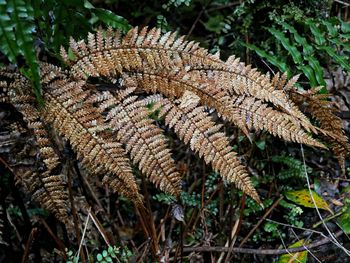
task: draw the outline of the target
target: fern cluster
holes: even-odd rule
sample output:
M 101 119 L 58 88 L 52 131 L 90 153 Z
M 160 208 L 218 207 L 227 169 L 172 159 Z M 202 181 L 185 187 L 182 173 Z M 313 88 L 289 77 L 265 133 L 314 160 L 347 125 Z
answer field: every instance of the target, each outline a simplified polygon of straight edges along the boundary
M 232 149 L 228 136 L 223 132 L 222 125 L 213 120 L 211 112 L 215 110 L 218 116 L 236 126 L 249 138 L 251 130 L 266 131 L 286 141 L 304 144 L 324 149 L 331 147 L 342 162 L 347 155 L 349 147 L 338 118 L 333 115 L 331 105 L 317 94 L 301 92 L 294 88 L 297 77 L 287 81 L 285 75 L 270 76 L 262 74 L 232 57 L 223 62 L 218 54 L 213 55 L 193 41 L 188 41 L 174 33 L 163 34 L 156 27 L 150 30 L 146 27 L 141 30 L 134 28 L 123 37 L 113 29 L 100 30 L 95 34 L 89 34 L 86 41 L 70 39 L 70 50 L 61 49 L 61 57 L 68 66 L 67 70 L 45 63 L 40 64 L 40 78 L 45 106 L 37 110 L 31 91 L 31 84 L 20 73 L 3 70 L 0 74 L 3 100 L 14 105 L 35 135 L 40 158 L 45 163 L 43 172 L 22 175 L 21 181 L 32 180 L 29 190 L 37 200 L 63 220 L 67 217 L 65 207 L 66 196 L 60 174 L 59 156 L 55 151 L 54 142 L 50 139 L 46 130 L 48 124 L 70 143 L 82 164 L 94 173 L 103 175 L 103 182 L 112 189 L 128 197 L 138 206 L 142 206 L 143 200 L 136 180 L 133 175 L 131 162 L 137 165 L 142 173 L 161 190 L 179 197 L 181 190 L 181 178 L 162 130 L 149 117 L 148 105 L 152 105 L 166 125 L 174 130 L 178 137 L 226 180 L 233 183 L 260 204 L 260 198 L 252 184 L 246 168 Z M 109 83 L 108 90 L 96 83 L 96 79 Z M 318 120 L 320 127 L 313 125 L 306 113 Z M 319 136 L 327 145 L 313 136 Z
M 273 36 L 274 43 L 269 43 L 270 47 L 276 45 L 276 50 L 280 50 L 279 54 L 274 54 L 273 48 L 268 50 L 249 44 L 245 45 L 249 48 L 253 50 L 260 56 L 264 58 L 270 63 L 278 68 L 281 72 L 287 72 L 289 76 L 298 73 L 303 73 L 307 78 L 312 87 L 322 86 L 326 86 L 324 75 L 324 68 L 329 69 L 337 65 L 346 71 L 350 73 L 350 66 L 348 62 L 348 55 L 350 51 L 349 38 L 350 40 L 350 27 L 348 23 L 337 18 L 333 17 L 328 19 L 313 19 L 309 18 L 301 21 L 295 25 L 286 22 L 281 19 L 277 20 L 276 26 L 268 28 L 269 33 Z M 300 31 L 299 27 L 305 29 Z

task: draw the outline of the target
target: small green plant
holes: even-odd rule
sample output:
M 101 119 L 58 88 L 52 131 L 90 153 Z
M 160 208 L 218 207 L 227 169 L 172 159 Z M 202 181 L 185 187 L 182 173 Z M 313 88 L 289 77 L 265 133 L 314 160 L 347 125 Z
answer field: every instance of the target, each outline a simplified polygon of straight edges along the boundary
M 284 200 L 281 200 L 279 204 L 283 207 L 287 209 L 287 211 L 283 216 L 286 221 L 290 224 L 297 227 L 303 227 L 304 223 L 302 220 L 301 215 L 302 213 L 303 215 L 303 209 L 299 206 L 288 202 Z
M 301 161 L 291 156 L 286 156 L 280 155 L 276 156 L 272 156 L 272 161 L 275 163 L 279 163 L 285 166 L 286 166 L 286 168 L 282 168 L 277 175 L 278 180 L 279 179 L 284 180 L 292 178 L 304 178 L 305 174 L 304 165 Z M 307 173 L 311 173 L 312 171 L 311 167 L 307 167 Z
M 167 193 L 161 193 L 154 195 L 152 198 L 158 202 L 161 203 L 168 205 L 169 205 L 173 204 L 176 200 L 176 198 L 173 198 L 175 197 Z
M 102 252 L 98 253 L 96 256 L 95 260 L 89 262 L 109 263 L 112 262 L 129 262 L 130 257 L 132 256 L 132 252 L 126 247 L 120 248 L 122 247 L 114 246 L 109 246 L 106 250 L 102 250 Z M 73 251 L 71 250 L 66 249 L 67 260 L 66 263 L 80 263 L 79 259 L 80 258 L 75 255 Z

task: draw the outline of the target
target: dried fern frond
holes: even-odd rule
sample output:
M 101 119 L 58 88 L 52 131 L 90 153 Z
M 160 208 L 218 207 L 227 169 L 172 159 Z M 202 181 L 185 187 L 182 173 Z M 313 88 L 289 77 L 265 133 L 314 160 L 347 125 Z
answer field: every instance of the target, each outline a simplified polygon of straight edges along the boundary
M 235 183 L 236 187 L 242 190 L 259 203 L 261 202 L 259 197 L 251 182 L 245 167 L 239 161 L 235 152 L 233 152 L 228 139 L 224 133 L 220 132 L 221 125 L 216 125 L 209 115 L 205 112 L 204 107 L 197 106 L 196 99 L 187 97 L 192 95 L 188 92 L 182 99 L 175 102 L 164 98 L 162 102 L 163 106 L 160 111 L 159 116 L 165 116 L 165 122 L 169 127 L 174 129 L 175 132 L 184 143 L 189 144 L 192 150 L 198 153 L 201 158 L 202 156 L 207 164 L 211 164 L 214 170 L 219 173 L 227 181 Z
M 0 103 L 9 103 L 8 89 L 8 85 L 6 81 L 0 81 Z
M 300 105 L 304 106 L 306 112 L 308 113 L 318 121 L 320 125 L 320 132 L 323 136 L 326 141 L 331 144 L 331 148 L 338 160 L 341 166 L 344 174 L 345 172 L 345 158 L 349 156 L 350 150 L 350 146 L 348 142 L 348 138 L 344 131 L 342 122 L 340 118 L 334 114 L 335 110 L 334 106 L 332 102 L 328 100 L 328 94 L 319 94 L 317 89 L 307 91 L 303 91 L 292 88 L 288 90 L 289 97 L 296 103 Z
M 89 76 L 97 77 L 101 76 L 112 77 L 125 72 L 144 73 L 148 71 L 185 71 L 191 74 L 201 74 L 201 78 L 208 80 L 214 80 L 222 86 L 229 92 L 239 95 L 248 95 L 271 103 L 303 122 L 306 129 L 312 129 L 313 127 L 304 115 L 286 96 L 284 92 L 277 89 L 272 85 L 268 76 L 262 74 L 248 66 L 246 66 L 233 56 L 223 63 L 218 54 L 212 55 L 205 49 L 199 47 L 199 43 L 184 41 L 184 37 L 177 37 L 176 33 L 169 32 L 162 35 L 159 29 L 154 29 L 143 28 L 140 32 L 136 26 L 123 37 L 117 32 L 113 32 L 110 28 L 107 32 L 100 30 L 95 34 L 89 34 L 87 42 L 83 41 L 76 42 L 73 38 L 70 42 L 70 47 L 75 56 L 74 60 L 69 59 L 66 51 L 62 47 L 61 55 L 65 62 L 71 66 L 72 77 L 85 79 Z
M 71 143 L 73 149 L 77 152 L 78 158 L 82 158 L 82 163 L 97 174 L 104 173 L 103 183 L 111 186 L 114 191 L 117 191 L 128 197 L 138 205 L 142 205 L 142 198 L 138 191 L 138 187 L 133 176 L 131 167 L 125 152 L 120 143 L 113 139 L 112 133 L 108 136 L 108 128 L 104 123 L 101 112 L 88 101 L 89 93 L 82 88 L 84 81 L 71 82 L 64 78 L 57 77 L 55 78 L 47 76 L 47 80 L 52 82 L 42 84 L 45 91 L 44 97 L 46 102 L 46 106 L 43 115 L 44 120 L 52 124 L 55 129 Z M 46 72 L 53 73 L 49 69 L 42 72 Z
M 116 96 L 108 92 L 97 94 L 90 100 L 93 102 L 99 102 L 101 111 L 107 111 L 107 119 L 109 127 L 115 132 L 116 139 L 125 145 L 126 149 L 134 163 L 139 164 L 139 168 L 158 188 L 175 196 L 178 197 L 180 193 L 180 176 L 177 170 L 166 141 L 161 129 L 154 125 L 148 117 L 149 114 L 145 106 L 148 102 L 147 98 L 139 101 L 137 96 L 126 96 L 130 93 L 130 87 L 133 91 L 132 83 L 125 84 L 129 89 L 125 92 L 121 92 Z
M 207 105 L 212 108 L 216 109 L 220 116 L 225 119 L 236 125 L 248 136 L 251 129 L 264 130 L 287 141 L 302 143 L 312 146 L 326 148 L 323 144 L 315 140 L 302 129 L 294 117 L 282 112 L 273 109 L 261 101 L 252 97 L 242 95 L 240 96 L 233 95 L 229 96 L 214 83 L 204 81 L 200 78 L 193 79 L 192 77 L 182 73 L 177 73 L 169 74 L 163 73 L 159 74 L 146 72 L 124 76 L 125 80 L 131 79 L 137 83 L 141 90 L 153 93 L 161 93 L 170 98 L 176 97 L 177 98 L 181 97 L 186 91 L 190 91 L 197 95 L 202 105 Z
M 306 117 L 292 101 L 290 101 L 285 92 L 276 88 L 271 81 L 269 75 L 262 74 L 255 69 L 252 69 L 250 65 L 247 66 L 234 56 L 230 56 L 227 60 L 220 68 L 215 65 L 210 65 L 202 68 L 194 66 L 190 68 L 189 73 L 193 73 L 200 74 L 202 79 L 208 78 L 208 79 L 213 80 L 218 83 L 231 95 L 244 95 L 251 96 L 264 102 L 269 102 L 278 109 L 292 116 L 301 122 L 305 128 L 309 131 L 315 132 L 316 131 L 313 126 Z
M 184 41 L 184 37 L 177 38 L 175 33 L 168 32 L 162 36 L 161 30 L 155 28 L 148 30 L 146 26 L 139 33 L 137 26 L 129 31 L 125 37 L 121 37 L 120 33 L 110 29 L 106 31 L 99 30 L 96 34 L 89 34 L 87 42 L 83 41 L 77 42 L 71 38 L 70 43 L 70 47 L 75 56 L 74 60 L 69 59 L 67 52 L 61 47 L 61 56 L 66 63 L 71 66 L 71 74 L 75 77 L 85 78 L 88 76 L 112 76 L 127 71 L 141 71 L 149 69 L 165 69 L 172 70 L 176 68 L 182 68 L 193 63 L 197 65 L 203 65 L 216 62 L 220 64 L 222 62 L 216 57 L 209 54 L 207 50 L 200 48 L 198 43 Z
M 247 125 L 249 129 L 253 128 L 257 130 L 265 130 L 272 134 L 272 135 L 277 136 L 284 140 L 292 142 L 302 143 L 311 146 L 327 149 L 328 148 L 321 143 L 314 139 L 309 135 L 299 126 L 295 123 L 295 119 L 289 115 L 285 113 L 279 112 L 271 108 L 267 105 L 256 99 L 252 97 L 241 96 L 239 97 L 233 97 L 235 110 L 236 119 L 239 119 Z
M 25 95 L 25 92 L 30 91 L 30 86 L 26 79 L 15 74 L 14 75 L 16 78 L 14 82 L 10 83 L 8 87 L 9 91 L 9 100 L 14 106 L 23 116 L 23 120 L 26 122 L 27 126 L 33 133 L 39 152 L 38 156 L 43 163 L 40 173 L 34 172 L 30 170 L 25 172 L 24 174 L 18 172 L 17 176 L 22 179 L 20 180 L 32 195 L 33 199 L 37 201 L 43 205 L 43 207 L 54 213 L 58 219 L 64 222 L 68 220 L 67 207 L 68 195 L 65 186 L 65 180 L 63 175 L 57 172 L 61 170 L 59 158 L 49 137 L 38 111 L 33 105 L 35 105 L 35 99 L 30 93 Z M 6 73 L 7 77 L 11 77 L 11 73 Z
M 178 197 L 180 192 L 180 177 L 161 129 L 157 127 L 149 117 L 146 106 L 153 102 L 160 111 L 160 115 L 165 117 L 165 123 L 176 131 L 179 137 L 204 159 L 212 168 L 260 203 L 259 197 L 250 180 L 245 167 L 239 162 L 236 153 L 232 152 L 228 139 L 206 111 L 207 107 L 216 110 L 219 117 L 237 126 L 249 137 L 250 130 L 264 130 L 287 141 L 301 143 L 321 148 L 327 148 L 311 136 L 320 133 L 324 135 L 330 140 L 337 155 L 344 159 L 349 149 L 346 138 L 329 108 L 320 98 L 307 95 L 305 99 L 290 92 L 298 77 L 288 81 L 285 75 L 276 75 L 272 80 L 268 74 L 261 74 L 232 56 L 225 62 L 221 60 L 219 54 L 212 55 L 205 49 L 199 47 L 198 43 L 186 41 L 175 33 L 162 34 L 159 29 L 142 29 L 134 28 L 123 37 L 111 29 L 106 31 L 98 30 L 96 34 L 89 34 L 87 40 L 76 41 L 72 38 L 69 43 L 74 59 L 62 48 L 61 53 L 63 60 L 71 67 L 65 72 L 55 66 L 44 63 L 41 67 L 41 81 L 46 107 L 35 113 L 35 103 L 28 93 L 29 88 L 22 85 L 23 78 L 18 74 L 0 74 L 6 81 L 0 81 L 0 100 L 7 101 L 10 93 L 15 95 L 8 101 L 17 105 L 18 110 L 23 114 L 32 128 L 37 131 L 36 135 L 47 170 L 51 172 L 59 166 L 58 159 L 52 158 L 54 152 L 44 131 L 45 123 L 51 124 L 61 135 L 69 141 L 83 164 L 89 168 L 92 173 L 104 175 L 103 182 L 128 197 L 138 205 L 142 207 L 142 198 L 132 171 L 127 153 L 140 170 L 159 188 Z M 89 77 L 97 77 L 98 81 L 107 79 L 113 83 L 111 92 L 101 92 L 96 85 L 88 83 Z M 298 106 L 306 102 L 310 106 L 308 110 L 320 122 L 321 128 L 314 127 Z M 54 185 L 58 182 L 47 180 L 46 184 Z M 9 78 L 12 88 L 5 89 Z M 331 122 L 337 126 L 335 131 L 330 128 Z M 113 85 L 116 80 L 120 81 L 119 85 Z M 35 180 L 34 176 L 28 179 Z

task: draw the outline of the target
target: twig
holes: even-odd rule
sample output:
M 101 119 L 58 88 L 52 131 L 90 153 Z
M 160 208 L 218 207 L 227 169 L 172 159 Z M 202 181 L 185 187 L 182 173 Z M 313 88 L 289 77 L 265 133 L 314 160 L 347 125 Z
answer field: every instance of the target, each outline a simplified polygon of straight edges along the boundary
M 86 221 L 85 226 L 84 228 L 82 238 L 81 236 L 79 247 L 77 253 L 77 261 L 76 259 L 77 263 L 79 260 L 79 256 L 81 249 L 85 236 L 89 221 L 90 217 L 90 213 L 91 209 L 90 207 L 89 210 Z M 84 253 L 80 253 L 83 255 L 84 255 Z
M 68 178 L 68 192 L 69 200 L 71 204 L 71 208 L 72 212 L 74 225 L 77 241 L 80 242 L 81 245 L 82 241 L 82 240 L 80 236 L 79 221 L 79 220 L 76 208 L 74 204 L 74 199 L 72 191 L 72 179 L 71 172 L 68 168 L 67 174 Z M 86 260 L 84 252 L 81 249 L 81 259 L 83 263 L 86 263 Z M 80 252 L 80 249 L 79 250 Z
M 91 210 L 91 207 L 89 210 L 89 214 L 94 224 L 100 233 L 104 240 L 107 245 L 107 246 L 111 246 L 111 242 L 108 237 L 106 232 L 96 216 Z
M 322 263 L 316 256 L 317 255 L 313 255 L 315 254 L 313 253 L 308 249 L 306 247 L 306 249 L 308 252 L 317 262 Z M 292 228 L 290 229 L 294 236 L 296 237 L 299 242 L 300 240 L 298 236 Z M 312 232 L 307 238 L 306 240 L 310 240 L 308 239 L 312 236 Z M 304 243 L 303 241 L 303 246 L 305 246 Z
M 339 211 L 339 212 L 328 217 L 324 219 L 322 220 L 324 221 L 320 221 L 314 224 L 313 224 L 312 228 L 316 228 L 324 222 L 327 222 L 343 214 L 343 211 Z
M 334 0 L 334 2 L 336 2 L 345 6 L 350 6 L 350 4 L 340 0 Z
M 31 231 L 25 246 L 25 248 L 22 258 L 21 263 L 23 263 L 27 262 L 27 260 L 30 248 L 32 243 L 34 239 L 37 234 L 37 228 L 33 228 Z
M 324 220 L 319 210 L 313 195 L 312 192 L 309 179 L 307 170 L 306 165 L 304 151 L 303 146 L 304 145 L 300 144 L 303 161 L 304 172 L 306 179 L 310 196 L 311 198 L 317 213 L 317 214 L 322 222 L 322 224 L 328 233 L 332 241 L 337 247 L 341 249 L 349 256 L 350 256 L 350 251 L 345 248 L 345 247 L 341 245 L 334 235 L 332 233 L 324 221 Z
M 77 173 L 78 178 L 82 180 L 83 184 L 87 187 L 88 190 L 90 195 L 91 195 L 93 199 L 99 207 L 103 209 L 103 206 L 96 195 L 86 177 L 82 175 L 79 169 L 78 163 L 75 160 L 74 163 L 74 168 L 76 175 Z M 85 190 L 85 188 L 82 189 Z
M 25 249 L 25 246 L 22 244 L 21 235 L 18 230 L 16 226 L 13 222 L 7 210 L 6 213 L 7 219 L 9 223 L 13 228 L 13 229 L 15 232 L 16 238 L 18 239 L 19 245 L 20 243 L 23 250 Z
M 240 215 L 239 218 L 234 225 L 231 232 L 231 236 L 229 236 L 229 242 L 231 242 L 230 246 L 230 249 L 227 254 L 224 262 L 226 263 L 229 262 L 230 256 L 232 253 L 232 249 L 234 246 L 236 241 L 237 235 L 240 230 L 241 225 L 243 221 L 244 211 L 246 200 L 246 195 L 244 192 L 241 199 Z M 221 259 L 223 256 L 223 252 L 220 256 Z M 228 242 L 227 243 L 228 245 Z M 226 244 L 225 245 L 226 247 Z
M 150 197 L 148 192 L 145 178 L 142 175 L 142 184 L 144 196 L 145 203 L 146 207 L 140 207 L 139 210 L 140 213 L 143 218 L 144 219 L 148 221 L 145 221 L 147 225 L 146 226 L 150 232 L 146 232 L 148 233 L 150 238 L 151 238 L 151 246 L 154 257 L 156 257 L 159 255 L 160 249 L 158 241 L 157 236 L 156 230 L 153 218 L 152 213 L 150 202 Z
M 144 247 L 142 254 L 138 257 L 139 258 L 135 261 L 138 263 L 140 263 L 144 262 L 144 256 L 145 256 L 147 251 L 148 251 L 150 243 L 150 240 L 147 240 L 137 248 L 138 252 L 142 247 L 143 245 Z
M 203 206 L 201 206 L 195 219 L 191 229 L 192 229 L 192 231 L 194 230 L 199 220 L 203 210 L 206 206 L 213 198 L 215 195 L 220 189 L 220 187 L 223 183 L 223 181 L 220 181 L 217 185 L 215 189 L 209 197 L 205 202 Z M 187 230 L 186 228 L 185 230 Z
M 59 248 L 60 251 L 65 252 L 65 248 L 66 248 L 65 244 L 54 234 L 50 227 L 46 222 L 44 219 L 40 218 L 39 219 L 40 221 L 43 225 L 49 234 L 53 239 Z
M 280 232 L 280 231 L 277 230 L 278 233 L 283 246 L 287 251 L 287 253 L 291 256 L 291 260 L 295 261 L 294 260 L 294 259 L 299 263 L 301 263 L 301 261 L 297 258 L 293 256 L 293 255 L 289 250 L 285 244 L 285 243 Z M 303 243 L 303 247 L 305 247 L 304 245 Z
M 283 196 L 282 196 L 277 200 L 276 200 L 274 204 L 267 210 L 263 216 L 251 230 L 247 235 L 242 241 L 239 246 L 240 247 L 242 247 L 247 241 L 250 237 L 261 224 L 265 219 L 275 208 L 283 198 Z
M 328 237 L 322 239 L 321 240 L 310 244 L 306 246 L 301 246 L 293 248 L 281 249 L 257 249 L 247 248 L 233 247 L 232 250 L 233 254 L 234 253 L 253 254 L 266 255 L 278 255 L 285 254 L 289 252 L 292 253 L 304 251 L 308 249 L 312 249 L 329 243 L 333 241 Z M 203 246 L 199 247 L 184 247 L 184 252 L 227 252 L 231 249 L 228 247 L 218 247 L 220 246 L 212 247 L 206 246 Z M 341 230 L 340 230 L 333 235 L 337 237 L 345 233 Z
M 204 13 L 205 9 L 206 6 L 204 6 L 198 15 L 196 19 L 192 25 L 189 31 L 186 36 L 186 40 L 189 36 L 190 38 L 190 36 L 195 28 L 199 20 L 203 13 Z
M 235 223 L 232 228 L 231 233 L 230 239 L 232 239 L 231 242 L 230 246 L 228 241 L 226 242 L 225 247 L 229 247 L 230 249 L 226 255 L 226 257 L 224 263 L 228 263 L 230 259 L 230 255 L 232 254 L 232 248 L 233 248 L 236 241 L 236 234 L 242 219 L 240 217 Z M 223 258 L 224 254 L 225 253 L 221 253 L 220 257 L 218 261 L 218 263 L 222 261 L 221 259 Z

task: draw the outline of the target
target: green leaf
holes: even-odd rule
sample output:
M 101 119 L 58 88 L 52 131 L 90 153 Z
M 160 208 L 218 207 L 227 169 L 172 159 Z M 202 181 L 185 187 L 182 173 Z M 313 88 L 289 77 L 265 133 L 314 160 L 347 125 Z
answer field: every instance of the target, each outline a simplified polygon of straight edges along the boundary
M 283 164 L 289 168 L 284 168 L 280 170 L 277 176 L 278 178 L 283 179 L 288 179 L 292 177 L 298 177 L 300 178 L 304 176 L 304 168 L 301 161 L 292 157 L 293 156 L 281 156 L 277 155 L 279 156 L 272 156 L 272 161 L 278 163 Z M 313 172 L 311 168 L 307 166 L 306 168 L 308 172 Z
M 94 13 L 101 21 L 107 25 L 113 27 L 111 28 L 122 30 L 120 31 L 126 32 L 131 29 L 131 26 L 126 19 L 122 17 L 115 14 L 109 10 L 107 10 L 100 8 L 96 8 Z
M 350 31 L 350 26 L 349 22 L 342 21 L 341 24 L 341 28 L 342 32 L 347 33 L 349 33 Z
M 347 56 L 339 55 L 330 47 L 328 46 L 318 46 L 317 48 L 324 51 L 335 61 L 343 68 L 350 73 L 350 65 L 348 62 L 348 58 Z
M 302 71 L 309 80 L 310 81 L 310 85 L 313 87 L 314 87 L 318 86 L 318 83 L 315 77 L 315 75 L 313 69 L 308 65 L 297 65 L 297 68 Z
M 307 19 L 305 23 L 309 26 L 312 33 L 315 38 L 315 43 L 318 45 L 324 45 L 326 41 L 325 37 L 324 36 L 321 31 L 320 31 L 316 25 L 316 22 L 311 19 Z
M 108 249 L 107 250 L 109 254 L 113 252 L 114 251 L 112 246 L 108 246 Z
M 105 250 L 104 249 L 102 253 L 103 257 L 107 257 L 108 256 L 108 252 Z
M 96 255 L 98 256 L 96 258 L 98 262 L 99 260 L 99 262 L 103 260 L 103 257 L 100 253 Z
M 266 59 L 273 65 L 277 67 L 282 72 L 286 72 L 288 73 L 288 77 L 292 75 L 290 70 L 285 62 L 278 60 L 278 58 L 276 56 L 268 54 L 268 53 L 254 45 L 250 44 L 242 44 L 245 46 L 250 49 L 254 51 L 261 57 Z
M 303 60 L 301 54 L 294 45 L 292 45 L 287 37 L 285 37 L 284 33 L 274 28 L 269 28 L 268 30 L 274 37 L 280 41 L 283 46 L 289 53 L 292 57 L 294 62 L 297 64 L 301 64 Z
M 219 34 L 221 31 L 224 25 L 224 17 L 221 15 L 218 15 L 214 16 L 210 16 L 209 20 L 205 23 L 204 24 L 205 28 L 209 31 Z
M 309 62 L 309 64 L 315 73 L 316 80 L 318 84 L 318 85 L 325 86 L 326 86 L 326 83 L 323 77 L 323 70 L 319 63 L 319 61 L 312 56 L 308 56 L 304 58 Z
M 259 140 L 261 141 L 256 141 L 255 143 L 257 147 L 261 150 L 264 150 L 266 145 L 266 141 L 264 140 Z
M 84 1 L 84 7 L 88 9 L 94 9 L 95 8 L 89 1 L 85 0 Z
M 312 46 L 307 42 L 306 38 L 303 37 L 299 35 L 295 28 L 288 24 L 284 22 L 280 22 L 280 23 L 284 28 L 288 30 L 292 33 L 295 40 L 303 49 L 304 56 L 305 55 L 310 55 L 312 54 L 314 50 Z
M 338 218 L 338 222 L 342 229 L 346 234 L 350 234 L 350 206 L 348 203 L 346 209 Z
M 334 44 L 339 48 L 343 48 L 344 51 L 349 52 L 350 52 L 350 47 L 349 40 L 345 39 L 347 40 L 336 38 L 332 39 L 329 39 L 330 42 Z M 341 38 L 341 35 L 340 36 Z
M 338 34 L 338 30 L 336 28 L 333 24 L 326 20 L 321 20 L 321 23 L 326 26 L 328 33 L 330 37 L 334 37 Z
M 115 29 L 117 29 L 123 32 L 128 32 L 131 28 L 131 26 L 126 19 L 122 17 L 115 14 L 109 10 L 108 10 L 101 8 L 95 8 L 89 1 L 85 0 L 84 1 L 84 7 L 92 12 L 98 19 L 99 20 L 105 24 Z
M 277 263 L 284 263 L 297 262 L 306 263 L 307 261 L 307 257 L 308 253 L 305 249 L 305 251 L 288 254 L 281 255 L 278 260 Z M 302 239 L 295 243 L 290 246 L 289 247 L 289 248 L 293 248 L 302 246 L 310 242 L 304 242 L 304 239 Z
M 21 69 L 22 73 L 32 82 L 33 90 L 40 104 L 42 104 L 40 78 L 39 71 L 39 67 L 34 47 L 34 41 L 33 34 L 35 31 L 36 27 L 34 19 L 34 11 L 29 1 L 17 0 L 7 0 L 9 1 L 0 0 L 0 50 L 7 56 L 11 63 L 16 63 L 19 56 L 23 56 L 26 63 L 26 68 Z
M 288 199 L 299 205 L 301 205 L 305 207 L 314 208 L 315 208 L 312 198 L 314 198 L 317 208 L 321 209 L 326 210 L 333 214 L 333 212 L 330 208 L 325 200 L 315 192 L 311 190 L 312 194 L 312 197 L 311 197 L 310 193 L 308 189 L 301 189 L 303 190 L 289 191 L 284 193 L 287 198 Z

